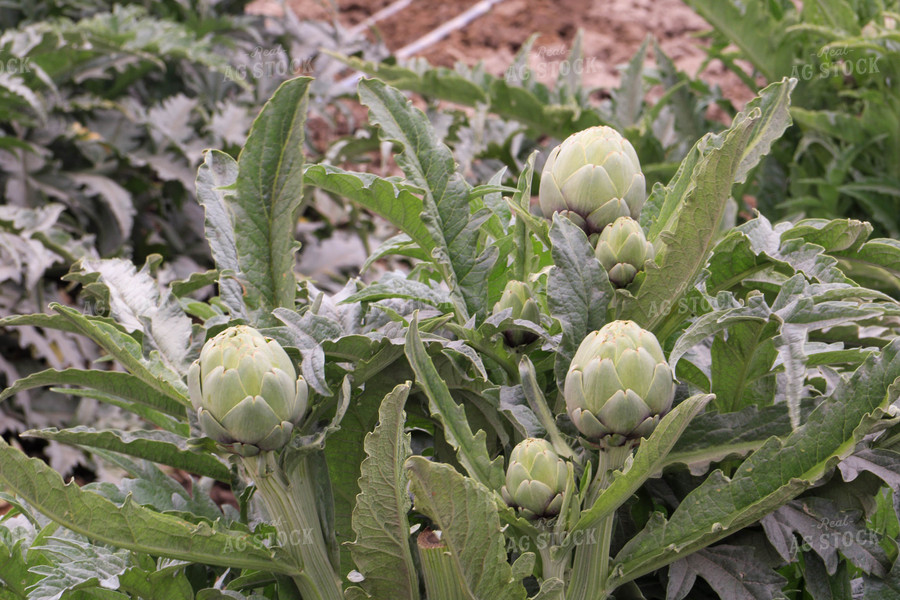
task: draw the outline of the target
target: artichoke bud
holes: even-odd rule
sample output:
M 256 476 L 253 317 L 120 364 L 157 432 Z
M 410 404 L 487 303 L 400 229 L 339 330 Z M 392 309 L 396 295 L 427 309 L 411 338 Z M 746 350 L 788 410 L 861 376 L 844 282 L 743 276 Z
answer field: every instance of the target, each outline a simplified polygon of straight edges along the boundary
M 631 321 L 614 321 L 585 337 L 572 360 L 565 382 L 564 393 L 567 411 L 574 425 L 588 441 L 607 446 L 637 445 L 641 438 L 649 436 L 660 420 L 671 408 L 675 390 L 674 375 L 655 336 Z
M 551 151 L 543 169 L 539 191 L 539 200 L 542 213 L 549 220 L 556 211 L 562 213 L 582 228 L 589 236 L 600 232 L 619 217 L 628 216 L 636 220 L 646 199 L 646 187 L 638 157 L 632 145 L 614 129 L 606 126 L 595 126 L 572 135 Z
M 629 217 L 620 217 L 609 226 L 602 231 L 595 249 L 595 254 L 608 273 L 610 282 L 617 287 L 625 287 L 633 281 L 638 272 L 642 270 L 645 262 L 654 257 L 654 249 L 652 244 L 648 242 L 639 223 Z
M 494 305 L 493 313 L 497 314 L 507 309 L 511 309 L 511 318 L 525 320 L 540 325 L 540 310 L 527 284 L 522 282 L 513 280 L 508 282 L 499 301 Z M 531 331 L 510 328 L 503 332 L 504 339 L 508 347 L 516 347 L 530 344 L 538 339 L 538 335 Z
M 507 505 L 518 507 L 520 513 L 524 518 L 533 519 L 557 516 L 562 506 L 563 496 L 566 486 L 568 470 L 566 462 L 558 456 L 550 443 L 545 440 L 536 438 L 528 438 L 519 443 L 511 453 L 505 484 L 500 491 Z
M 280 449 L 289 441 L 293 428 L 305 415 L 308 404 L 308 387 L 302 376 L 298 376 L 293 363 L 277 341 L 267 339 L 252 327 L 236 326 L 225 330 L 206 342 L 201 351 L 200 356 L 191 366 L 188 372 L 188 382 L 191 402 L 198 414 L 200 426 L 204 434 L 222 444 L 248 446 L 243 451 L 257 449 L 268 451 Z

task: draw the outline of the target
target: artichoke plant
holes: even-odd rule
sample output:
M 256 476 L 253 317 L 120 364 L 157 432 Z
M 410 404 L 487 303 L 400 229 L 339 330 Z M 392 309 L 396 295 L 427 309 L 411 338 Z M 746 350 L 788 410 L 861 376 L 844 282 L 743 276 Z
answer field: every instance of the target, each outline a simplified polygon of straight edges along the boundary
M 549 219 L 555 211 L 564 214 L 585 230 L 588 235 L 599 233 L 619 217 L 628 216 L 637 219 L 646 198 L 646 188 L 638 157 L 632 145 L 614 129 L 606 126 L 595 126 L 572 135 L 551 151 L 543 169 L 539 191 L 540 206 L 544 216 Z
M 521 515 L 526 518 L 531 519 L 557 516 L 561 508 L 566 485 L 568 470 L 566 462 L 558 456 L 548 441 L 536 438 L 527 438 L 521 442 L 512 450 L 506 476 L 505 486 L 501 487 L 501 494 L 508 505 L 518 507 Z
M 608 446 L 619 446 L 638 443 L 640 438 L 649 436 L 660 420 L 671 408 L 675 390 L 674 375 L 655 336 L 631 321 L 614 321 L 585 337 L 572 360 L 565 382 L 564 395 L 568 414 L 575 426 L 588 441 Z
M 632 282 L 647 260 L 653 257 L 654 253 L 653 245 L 647 240 L 639 223 L 629 217 L 620 217 L 608 227 L 602 231 L 595 249 L 596 256 L 607 271 L 611 282 L 618 287 L 624 287 Z
M 493 313 L 497 314 L 507 309 L 511 309 L 511 318 L 529 321 L 540 324 L 540 310 L 532 295 L 528 284 L 513 280 L 508 282 L 499 301 L 494 305 Z M 516 347 L 532 343 L 538 338 L 537 334 L 531 331 L 510 328 L 503 332 L 504 340 L 509 347 Z
M 308 401 L 308 387 L 303 377 L 297 375 L 293 363 L 278 342 L 267 339 L 252 327 L 236 326 L 225 330 L 206 342 L 198 359 L 191 366 L 188 373 L 188 384 L 192 405 L 198 412 L 200 427 L 207 436 L 223 444 L 242 444 L 252 453 L 254 447 L 260 450 L 277 450 L 287 443 L 294 427 L 306 413 Z

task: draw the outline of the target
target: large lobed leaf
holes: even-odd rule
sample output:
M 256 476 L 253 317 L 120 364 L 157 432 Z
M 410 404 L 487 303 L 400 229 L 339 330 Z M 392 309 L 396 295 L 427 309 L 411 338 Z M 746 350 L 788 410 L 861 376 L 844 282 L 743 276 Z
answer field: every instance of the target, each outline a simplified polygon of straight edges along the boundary
M 192 331 L 191 319 L 187 316 L 171 291 L 161 292 L 159 282 L 150 274 L 155 263 L 151 257 L 139 271 L 131 261 L 122 259 L 95 259 L 86 257 L 79 262 L 80 269 L 69 273 L 64 279 L 82 282 L 85 287 L 85 291 L 102 297 L 108 305 L 114 319 L 128 331 L 142 331 L 144 345 L 155 350 L 167 366 L 179 373 L 186 371 Z
M 297 285 L 294 273 L 294 252 L 296 245 L 294 238 L 295 214 L 302 199 L 304 126 L 307 110 L 310 78 L 298 77 L 282 84 L 265 106 L 255 121 L 239 158 L 234 194 L 228 197 L 228 207 L 231 212 L 235 243 L 245 297 L 251 307 L 262 311 L 261 320 L 276 307 L 293 308 Z
M 228 483 L 232 480 L 230 469 L 212 454 L 196 452 L 190 449 L 184 437 L 169 432 L 154 430 L 119 431 L 115 430 L 97 430 L 82 425 L 72 428 L 59 430 L 55 428 L 25 431 L 21 437 L 35 437 L 80 446 L 110 450 L 148 460 Z
M 407 490 L 408 477 L 403 465 L 411 454 L 409 434 L 404 433 L 406 415 L 403 408 L 411 387 L 408 382 L 397 386 L 384 398 L 379 411 L 379 425 L 366 438 L 364 443 L 367 457 L 362 463 L 359 483 L 360 491 L 353 513 L 353 527 L 358 537 L 350 546 L 356 568 L 366 577 L 360 584 L 367 596 L 373 598 L 395 598 L 399 600 L 419 600 L 419 584 L 409 542 L 410 531 L 407 515 L 412 505 Z
M 47 369 L 17 380 L 14 384 L 0 393 L 0 402 L 23 390 L 51 385 L 80 385 L 113 395 L 126 401 L 131 405 L 142 405 L 153 410 L 182 419 L 185 419 L 185 407 L 169 396 L 149 388 L 146 384 L 132 374 L 111 371 L 68 369 L 63 370 Z
M 572 358 L 581 342 L 587 334 L 602 327 L 606 322 L 606 311 L 614 292 L 606 271 L 596 257 L 584 232 L 569 219 L 555 215 L 549 232 L 554 265 L 549 271 L 547 300 L 551 316 L 559 320 L 562 327 L 562 337 L 559 347 L 555 369 L 558 384 L 562 385 Z
M 31 459 L 0 440 L 0 463 L 4 464 L 0 476 L 0 483 L 25 500 L 38 511 L 58 523 L 97 542 L 139 552 L 175 559 L 236 568 L 245 568 L 290 574 L 292 567 L 276 558 L 271 550 L 262 546 L 248 534 L 212 528 L 206 523 L 194 524 L 172 515 L 158 513 L 136 504 L 129 498 L 120 506 L 95 493 L 81 490 L 75 483 L 64 484 L 60 475 L 38 459 Z
M 686 497 L 668 521 L 656 514 L 643 531 L 629 541 L 616 557 L 612 584 L 617 585 L 659 568 L 686 554 L 700 549 L 758 520 L 815 483 L 840 460 L 852 454 L 857 443 L 874 426 L 900 392 L 895 382 L 900 375 L 900 340 L 895 340 L 878 355 L 871 355 L 851 378 L 840 381 L 832 395 L 812 412 L 805 423 L 785 439 L 771 438 L 745 461 L 730 479 L 717 470 Z
M 693 396 L 678 404 L 669 414 L 664 417 L 649 438 L 640 444 L 629 469 L 623 474 L 617 477 L 600 495 L 596 502 L 582 514 L 572 531 L 585 530 L 596 525 L 611 514 L 634 494 L 649 477 L 653 476 L 661 470 L 666 461 L 666 457 L 692 419 L 705 408 L 706 404 L 713 398 L 710 394 Z
M 654 196 L 664 196 L 657 221 L 651 226 L 651 238 L 657 232 L 663 245 L 656 255 L 657 266 L 649 269 L 635 300 L 625 303 L 620 317 L 637 321 L 642 326 L 665 337 L 672 332 L 672 324 L 666 322 L 677 308 L 677 303 L 695 282 L 705 265 L 718 236 L 722 218 L 734 183 L 743 180 L 790 123 L 788 114 L 789 96 L 795 80 L 786 80 L 769 86 L 736 117 L 730 129 L 720 135 L 709 134 L 699 141 L 667 188 L 654 189 Z
M 490 598 L 494 600 L 524 600 L 527 596 L 521 582 L 515 581 L 511 567 L 508 561 L 494 494 L 475 480 L 461 475 L 448 465 L 432 462 L 421 456 L 413 456 L 406 463 L 417 510 L 427 515 L 442 532 L 441 539 L 452 559 L 458 580 L 463 583 L 471 600 Z
M 491 461 L 486 444 L 486 434 L 483 429 L 473 434 L 463 407 L 454 400 L 445 381 L 441 378 L 426 350 L 419 335 L 417 317 L 410 323 L 407 334 L 405 351 L 410 364 L 416 376 L 416 385 L 424 391 L 429 400 L 430 412 L 441 421 L 447 441 L 456 449 L 459 460 L 471 477 L 493 490 L 499 490 L 503 483 L 504 477 L 502 456 Z
M 470 208 L 468 187 L 461 173 L 457 171 L 450 149 L 440 141 L 425 115 L 417 109 L 398 91 L 377 80 L 362 80 L 359 85 L 360 100 L 369 108 L 370 120 L 381 128 L 381 138 L 401 146 L 402 151 L 394 157 L 411 183 L 423 191 L 421 219 L 435 243 L 432 254 L 453 294 L 457 299 L 457 310 L 463 321 L 474 315 L 481 315 L 486 309 L 486 292 L 488 275 L 497 259 L 497 248 L 491 247 L 479 253 L 480 228 L 491 215 L 489 209 L 482 209 L 473 214 Z M 417 231 L 413 230 L 405 232 L 412 237 Z
M 205 156 L 204 162 L 198 169 L 196 181 L 196 191 L 198 202 L 203 206 L 205 213 L 205 234 L 216 266 L 220 272 L 233 274 L 219 276 L 219 293 L 223 301 L 234 316 L 246 318 L 246 311 L 241 284 L 233 277 L 240 276 L 241 268 L 235 236 L 235 228 L 229 208 L 228 190 L 233 188 L 238 176 L 238 164 L 229 154 L 211 149 Z

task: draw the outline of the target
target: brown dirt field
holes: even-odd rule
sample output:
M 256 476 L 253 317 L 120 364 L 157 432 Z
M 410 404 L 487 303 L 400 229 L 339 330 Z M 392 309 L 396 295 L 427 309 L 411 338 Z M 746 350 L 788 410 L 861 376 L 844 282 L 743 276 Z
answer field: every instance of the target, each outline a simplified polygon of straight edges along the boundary
M 532 49 L 530 60 L 539 80 L 553 82 L 579 28 L 584 31 L 585 83 L 590 86 L 607 88 L 617 85 L 620 67 L 630 59 L 648 35 L 653 35 L 679 68 L 696 77 L 705 57 L 699 33 L 709 29 L 705 22 L 680 0 L 501 0 L 486 13 L 419 54 L 435 64 L 449 67 L 459 61 L 471 65 L 482 60 L 489 72 L 500 75 L 512 61 L 515 54 L 532 33 L 540 34 Z M 477 4 L 478 0 L 414 0 L 396 14 L 375 24 L 367 33 L 370 38 L 384 40 L 390 51 L 396 51 Z M 287 0 L 290 6 L 300 18 L 317 19 L 335 17 L 347 27 L 352 27 L 390 4 L 393 0 Z M 705 81 L 720 85 L 725 95 L 739 108 L 755 95 L 720 64 L 712 63 L 701 73 Z M 250 10 L 277 16 L 281 9 L 270 0 L 258 0 Z

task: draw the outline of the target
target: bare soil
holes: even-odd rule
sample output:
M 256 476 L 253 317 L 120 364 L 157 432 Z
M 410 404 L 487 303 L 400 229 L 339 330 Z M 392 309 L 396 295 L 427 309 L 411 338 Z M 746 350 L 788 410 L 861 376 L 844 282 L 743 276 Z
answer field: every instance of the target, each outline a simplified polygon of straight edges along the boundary
M 721 87 L 725 96 L 739 108 L 755 94 L 720 64 L 714 62 L 698 73 L 705 58 L 704 41 L 696 36 L 710 27 L 680 0 L 500 0 L 489 11 L 418 54 L 433 64 L 449 67 L 459 61 L 471 65 L 481 60 L 489 72 L 499 75 L 505 71 L 522 45 L 534 33 L 540 34 L 531 50 L 530 62 L 540 79 L 548 83 L 554 81 L 578 30 L 583 29 L 584 68 L 583 77 L 588 86 L 607 88 L 615 86 L 619 79 L 619 68 L 631 58 L 649 34 L 654 36 L 680 69 Z M 407 7 L 367 29 L 366 36 L 384 41 L 389 49 L 395 52 L 477 4 L 478 0 L 413 0 Z M 391 0 L 289 0 L 288 4 L 300 18 L 336 18 L 348 28 L 356 25 L 390 4 Z M 268 0 L 258 0 L 250 10 L 277 16 L 281 8 Z

